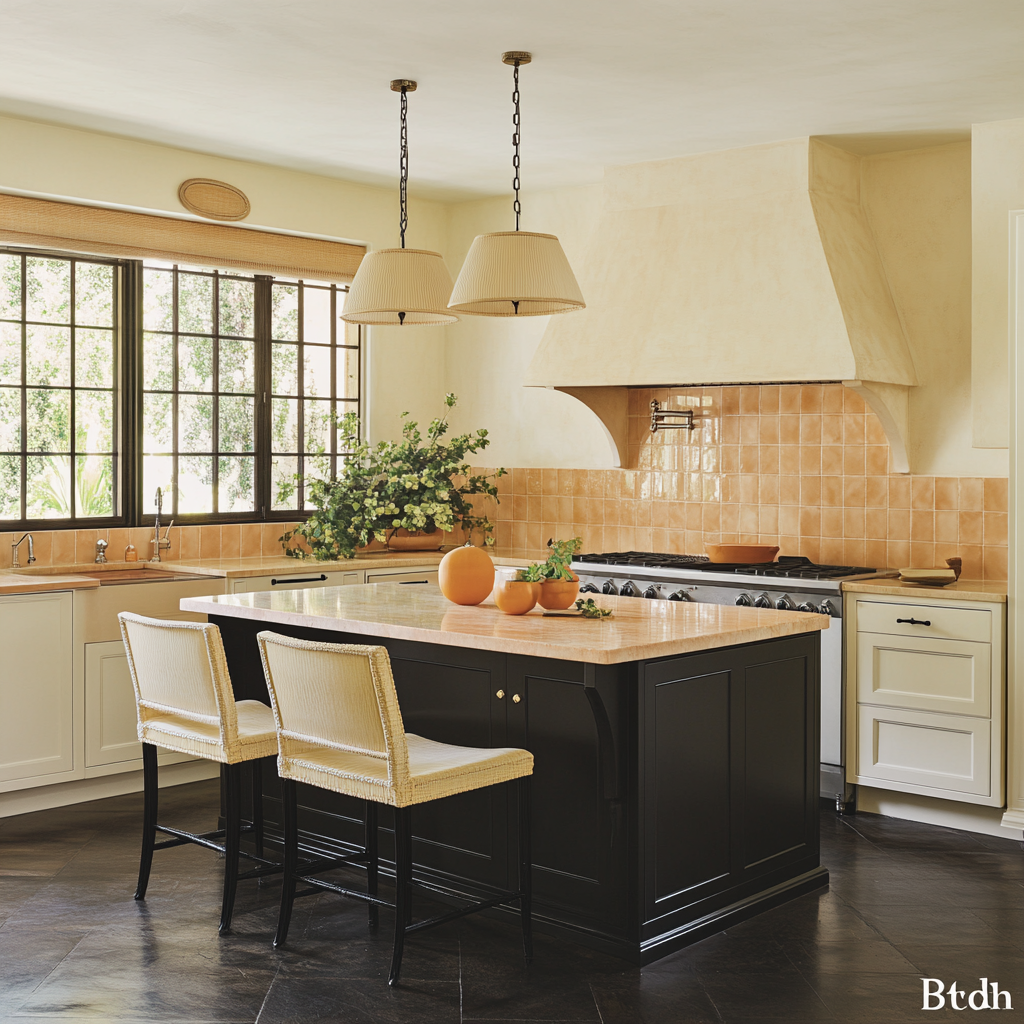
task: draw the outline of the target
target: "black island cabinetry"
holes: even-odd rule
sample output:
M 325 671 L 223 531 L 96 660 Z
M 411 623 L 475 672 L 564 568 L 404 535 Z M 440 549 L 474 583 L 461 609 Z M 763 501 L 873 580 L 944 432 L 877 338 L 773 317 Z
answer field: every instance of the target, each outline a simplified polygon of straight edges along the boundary
M 208 610 L 221 629 L 237 698 L 268 700 L 254 636 L 261 628 L 327 642 L 380 643 L 389 649 L 406 730 L 443 742 L 472 746 L 520 746 L 534 753 L 533 817 L 534 911 L 536 924 L 642 964 L 779 903 L 828 884 L 828 874 L 818 861 L 819 636 L 817 631 L 656 659 L 599 664 L 359 634 L 241 617 Z M 517 806 L 513 787 L 496 786 L 413 809 L 415 874 L 453 890 L 481 895 L 514 886 Z M 358 801 L 300 785 L 301 840 L 309 849 L 332 850 L 361 841 L 363 809 Z M 280 831 L 281 815 L 272 762 L 264 786 L 269 835 Z M 390 814 L 381 813 L 381 856 L 390 857 Z

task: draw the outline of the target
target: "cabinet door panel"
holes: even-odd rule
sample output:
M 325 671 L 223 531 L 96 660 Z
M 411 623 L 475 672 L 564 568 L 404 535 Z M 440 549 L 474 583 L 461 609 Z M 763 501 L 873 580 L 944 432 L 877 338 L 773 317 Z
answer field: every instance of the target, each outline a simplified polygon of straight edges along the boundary
M 877 780 L 891 788 L 907 787 L 908 792 L 921 792 L 926 789 L 950 799 L 969 799 L 973 797 L 987 797 L 991 794 L 990 721 L 981 719 L 860 705 L 859 710 L 858 780 L 870 786 Z
M 473 747 L 505 746 L 504 704 L 494 695 L 504 684 L 504 658 L 495 658 L 493 671 L 447 664 L 442 665 L 392 654 L 392 664 L 405 730 L 440 742 Z M 507 826 L 507 786 L 495 786 L 443 799 L 413 810 L 414 861 L 439 871 L 498 886 L 508 885 Z M 454 661 L 460 653 L 452 651 Z
M 137 737 L 137 716 L 133 686 L 123 644 L 118 642 L 85 644 L 86 698 L 86 768 L 142 758 L 141 745 Z
M 901 637 L 860 631 L 857 635 L 858 680 L 858 702 L 947 713 L 987 717 L 991 714 L 991 644 L 923 637 Z
M 4 651 L 0 682 L 0 782 L 40 777 L 43 783 L 50 781 L 49 776 L 73 770 L 72 598 L 70 592 L 0 597 L 0 650 Z

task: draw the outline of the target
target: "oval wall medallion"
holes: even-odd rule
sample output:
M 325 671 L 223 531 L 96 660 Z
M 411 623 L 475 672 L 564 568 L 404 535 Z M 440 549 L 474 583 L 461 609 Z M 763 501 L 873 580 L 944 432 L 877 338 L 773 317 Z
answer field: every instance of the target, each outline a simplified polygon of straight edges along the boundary
M 236 221 L 244 219 L 250 212 L 251 207 L 248 198 L 240 189 L 224 182 L 202 178 L 193 178 L 185 181 L 180 185 L 178 192 L 179 200 L 186 209 L 202 217 L 222 221 Z

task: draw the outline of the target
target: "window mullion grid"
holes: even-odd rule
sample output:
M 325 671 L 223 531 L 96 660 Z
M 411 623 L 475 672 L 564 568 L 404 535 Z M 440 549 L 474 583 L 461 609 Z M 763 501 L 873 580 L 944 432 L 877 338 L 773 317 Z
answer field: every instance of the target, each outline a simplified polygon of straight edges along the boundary
M 337 286 L 332 284 L 330 288 L 330 319 L 331 327 L 330 340 L 331 344 L 330 353 L 330 396 L 329 413 L 330 417 L 329 474 L 332 480 L 336 477 L 337 469 L 337 424 L 338 396 L 337 377 L 338 347 Z
M 178 517 L 179 432 L 178 427 L 179 401 L 179 287 L 179 267 L 175 264 L 172 270 L 172 383 L 171 416 L 172 463 L 171 468 L 172 494 L 171 498 L 172 514 L 174 518 Z
M 271 508 L 273 455 L 271 448 L 272 327 L 272 278 L 259 275 L 255 277 L 254 294 L 254 414 L 255 509 L 260 518 L 267 519 Z
M 297 509 L 302 510 L 305 505 L 305 446 L 304 425 L 305 403 L 304 368 L 304 284 L 300 280 L 298 284 L 297 379 L 297 463 L 298 480 L 297 493 Z
M 27 258 L 24 254 L 20 256 L 21 266 L 21 379 L 20 396 L 21 400 L 20 459 L 20 501 L 21 519 L 27 519 L 27 437 L 28 431 L 27 412 Z
M 219 297 L 220 271 L 214 273 L 213 282 L 213 319 L 212 360 L 212 399 L 211 403 L 212 425 L 211 435 L 212 441 L 212 481 L 213 491 L 211 504 L 214 514 L 219 513 L 219 402 L 220 398 L 219 365 L 219 353 L 220 335 L 219 312 L 220 304 Z
M 77 260 L 70 260 L 70 304 L 69 327 L 70 349 L 69 353 L 70 367 L 70 377 L 69 402 L 70 408 L 68 449 L 69 447 L 69 499 L 70 517 L 73 523 L 77 518 L 76 425 L 76 361 L 75 357 L 76 293 Z

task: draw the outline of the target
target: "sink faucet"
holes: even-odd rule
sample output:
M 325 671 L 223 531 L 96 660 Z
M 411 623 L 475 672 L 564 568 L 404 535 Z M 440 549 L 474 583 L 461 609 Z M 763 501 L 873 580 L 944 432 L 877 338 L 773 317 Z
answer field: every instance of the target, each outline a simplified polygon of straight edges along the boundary
M 163 539 L 160 535 L 160 518 L 163 500 L 162 490 L 159 486 L 156 491 L 155 501 L 157 509 L 155 517 L 155 530 L 154 537 L 151 542 L 153 549 L 153 555 L 150 562 L 162 562 L 160 555 L 161 550 L 169 550 L 171 546 L 169 534 L 174 522 L 173 518 L 167 527 Z
M 19 548 L 22 542 L 27 539 L 28 543 L 28 564 L 35 562 L 33 538 L 31 533 L 25 533 L 18 541 L 12 544 L 12 568 L 20 568 L 19 555 Z

